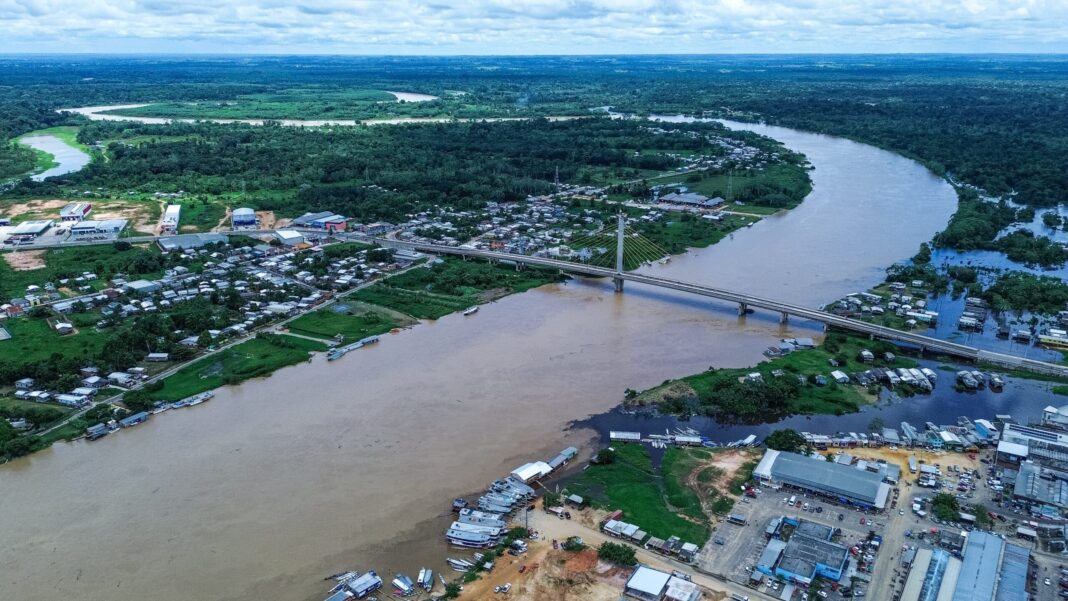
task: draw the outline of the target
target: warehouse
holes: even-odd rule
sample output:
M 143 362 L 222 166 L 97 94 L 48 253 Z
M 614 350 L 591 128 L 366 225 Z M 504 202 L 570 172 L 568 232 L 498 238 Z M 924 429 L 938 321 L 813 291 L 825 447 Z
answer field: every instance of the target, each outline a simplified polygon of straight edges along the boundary
M 232 220 L 232 229 L 236 230 L 243 229 L 255 229 L 258 227 L 257 218 L 254 210 L 250 208 L 238 208 L 233 210 L 231 218 Z
M 173 233 L 178 231 L 180 221 L 181 205 L 168 205 L 165 210 L 160 225 L 160 230 L 161 234 L 166 233 Z
M 891 486 L 883 482 L 880 474 L 793 453 L 768 450 L 754 471 L 754 476 L 766 484 L 791 486 L 833 499 L 843 503 L 878 509 L 885 509 Z
M 128 221 L 124 219 L 110 219 L 108 220 L 83 220 L 71 226 L 70 229 L 71 235 L 76 238 L 82 238 L 88 236 L 110 236 L 119 234 L 126 226 Z
M 964 552 L 964 557 L 952 600 L 957 601 L 993 601 L 997 582 L 1004 541 L 996 535 L 976 530 L 970 533 Z

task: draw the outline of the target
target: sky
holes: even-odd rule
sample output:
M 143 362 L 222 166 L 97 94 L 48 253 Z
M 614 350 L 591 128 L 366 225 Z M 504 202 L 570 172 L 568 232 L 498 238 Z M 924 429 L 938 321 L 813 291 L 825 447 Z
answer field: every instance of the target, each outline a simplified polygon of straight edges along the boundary
M 854 53 L 987 52 L 1068 53 L 1068 0 L 447 0 L 41 0 L 0 0 L 0 52 L 174 53 L 416 55 L 489 54 Z

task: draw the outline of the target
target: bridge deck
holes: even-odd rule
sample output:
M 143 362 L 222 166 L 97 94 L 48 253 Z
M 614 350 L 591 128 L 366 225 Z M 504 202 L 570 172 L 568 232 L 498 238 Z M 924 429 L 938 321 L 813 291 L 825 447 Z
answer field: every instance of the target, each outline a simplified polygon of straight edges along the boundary
M 1068 367 L 985 350 L 924 335 L 899 330 L 833 314 L 828 312 L 735 291 L 695 284 L 654 276 L 630 272 L 618 272 L 611 269 L 560 260 L 467 248 L 415 243 L 384 239 L 374 240 L 384 246 L 410 249 L 426 253 L 455 255 L 543 267 L 589 276 L 610 278 L 680 291 L 823 323 L 835 327 L 864 334 L 882 339 L 915 345 L 921 348 L 974 361 L 983 361 L 1010 369 L 1023 369 L 1044 374 L 1068 377 Z

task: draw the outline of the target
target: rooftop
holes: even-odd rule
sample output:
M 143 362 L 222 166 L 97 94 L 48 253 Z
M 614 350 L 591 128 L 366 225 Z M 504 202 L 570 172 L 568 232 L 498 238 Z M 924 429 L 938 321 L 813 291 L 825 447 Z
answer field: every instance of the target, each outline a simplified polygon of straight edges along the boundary
M 639 565 L 626 584 L 626 589 L 636 591 L 644 594 L 658 596 L 662 593 L 671 577 L 669 574 L 653 569 L 643 565 Z

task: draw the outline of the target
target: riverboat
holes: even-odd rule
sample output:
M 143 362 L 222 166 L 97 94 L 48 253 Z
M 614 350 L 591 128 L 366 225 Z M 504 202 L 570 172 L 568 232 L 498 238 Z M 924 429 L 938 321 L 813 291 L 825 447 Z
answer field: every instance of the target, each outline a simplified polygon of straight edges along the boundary
M 462 313 L 464 316 L 468 316 L 478 312 L 479 308 L 478 306 L 473 306 L 464 310 Z

